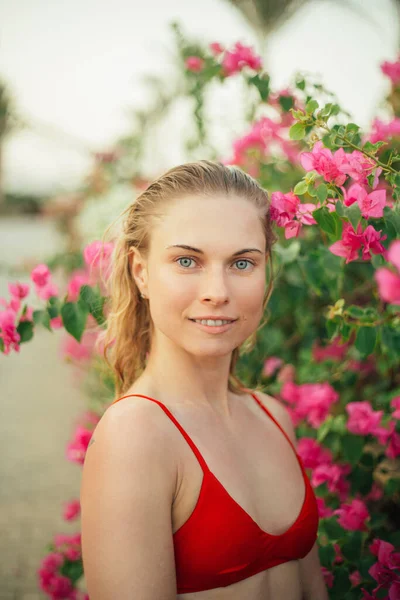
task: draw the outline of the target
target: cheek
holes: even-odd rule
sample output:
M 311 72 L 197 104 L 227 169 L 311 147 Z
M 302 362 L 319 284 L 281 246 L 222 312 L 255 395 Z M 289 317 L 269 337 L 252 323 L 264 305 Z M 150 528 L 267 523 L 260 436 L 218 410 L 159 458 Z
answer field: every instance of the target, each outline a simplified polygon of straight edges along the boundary
M 196 293 L 195 281 L 189 276 L 183 277 L 176 273 L 170 267 L 162 268 L 158 271 L 155 283 L 151 290 L 151 295 L 154 300 L 154 307 L 157 312 L 161 310 L 172 314 L 181 309 L 185 309 L 193 301 L 193 297 Z

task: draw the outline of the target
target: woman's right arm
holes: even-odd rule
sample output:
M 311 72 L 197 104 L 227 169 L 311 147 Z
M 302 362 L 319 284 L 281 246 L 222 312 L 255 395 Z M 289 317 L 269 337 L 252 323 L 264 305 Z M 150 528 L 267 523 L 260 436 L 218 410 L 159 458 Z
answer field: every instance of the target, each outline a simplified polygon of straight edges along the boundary
M 171 512 L 176 486 L 176 465 L 161 422 L 163 412 L 154 403 L 139 399 L 136 405 L 108 407 L 95 430 L 87 451 L 83 468 L 80 494 L 81 514 L 82 552 L 85 581 L 90 600 L 176 600 L 176 582 Z

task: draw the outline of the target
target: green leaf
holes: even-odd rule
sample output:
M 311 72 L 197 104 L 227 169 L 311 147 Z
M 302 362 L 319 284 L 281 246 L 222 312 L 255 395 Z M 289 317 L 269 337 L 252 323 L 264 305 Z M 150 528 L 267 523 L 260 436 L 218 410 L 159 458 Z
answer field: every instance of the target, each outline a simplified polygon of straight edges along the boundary
M 298 182 L 294 188 L 294 194 L 298 195 L 302 195 L 306 193 L 307 191 L 308 186 L 306 182 L 303 180 L 299 182 Z
M 289 130 L 289 135 L 290 139 L 295 140 L 300 140 L 304 138 L 305 134 L 305 127 L 303 123 L 297 123 L 293 125 L 292 125 Z
M 320 546 L 318 550 L 320 561 L 322 566 L 326 568 L 331 569 L 332 568 L 332 564 L 335 557 L 335 551 L 333 545 L 329 544 L 330 545 Z
M 358 327 L 355 343 L 355 346 L 360 353 L 364 356 L 370 355 L 374 350 L 376 344 L 377 336 L 377 332 L 375 327 Z
M 279 103 L 281 106 L 284 112 L 289 112 L 290 110 L 294 105 L 294 100 L 292 96 L 290 96 L 280 95 L 278 99 Z
M 338 199 L 336 202 L 335 206 L 336 212 L 340 217 L 345 218 L 346 216 L 346 208 L 341 200 Z
M 357 229 L 360 222 L 361 218 L 362 217 L 360 208 L 357 202 L 354 202 L 350 207 L 346 207 L 345 212 L 346 216 L 352 225 L 355 232 L 357 233 Z
M 68 302 L 61 308 L 61 315 L 64 326 L 67 332 L 71 334 L 79 343 L 86 325 L 87 317 L 89 312 L 85 304 L 78 300 L 78 303 Z
M 41 325 L 43 326 L 50 331 L 52 331 L 52 329 L 50 323 L 50 318 L 48 313 L 47 310 L 35 310 L 33 313 L 33 320 L 36 326 L 37 325 Z
M 385 492 L 385 496 L 389 497 L 400 491 L 400 479 L 389 479 L 385 484 L 384 488 Z
M 364 437 L 359 437 L 351 434 L 347 434 L 342 437 L 341 442 L 343 459 L 349 462 L 353 465 L 357 464 L 361 457 L 365 445 L 365 441 Z
M 344 557 L 351 562 L 355 562 L 359 560 L 361 556 L 363 536 L 361 531 L 355 531 L 353 532 L 349 533 L 347 538 L 345 542 L 342 546 L 341 550 Z
M 279 255 L 283 264 L 288 264 L 294 261 L 298 257 L 301 247 L 299 240 L 295 239 L 286 247 L 282 246 L 278 241 L 275 245 L 275 250 Z
M 104 298 L 100 294 L 99 292 L 88 285 L 82 285 L 80 289 L 79 299 L 87 308 L 90 313 L 96 320 L 99 325 L 103 324 L 105 320 L 103 313 Z
M 256 75 L 248 80 L 258 89 L 262 101 L 267 101 L 269 96 L 270 88 L 270 78 L 268 74 L 264 73 L 261 75 Z M 292 102 L 293 105 L 293 99 Z
M 337 516 L 332 517 L 321 520 L 324 521 L 322 525 L 330 541 L 337 541 L 345 535 L 345 530 L 341 527 L 337 521 Z
M 358 306 L 354 305 L 350 305 L 345 309 L 349 316 L 350 316 L 357 319 L 362 319 L 364 316 L 364 309 Z
M 400 354 L 400 332 L 388 326 L 383 325 L 381 329 L 382 344 L 384 345 L 395 354 Z
M 339 220 L 337 216 L 333 211 L 332 213 L 324 206 L 323 206 L 313 211 L 312 215 L 317 222 L 321 229 L 334 238 L 338 237 L 338 230 L 339 226 L 338 222 Z M 318 187 L 317 192 L 318 193 Z
M 307 113 L 312 114 L 319 106 L 318 102 L 315 100 L 313 99 L 308 102 L 307 103 L 305 108 Z
M 333 416 L 331 415 L 330 414 L 327 418 L 318 429 L 317 436 L 317 441 L 321 443 L 330 430 L 333 422 Z
M 346 132 L 358 132 L 360 129 L 361 128 L 357 125 L 353 123 L 348 123 L 346 126 Z
M 32 339 L 33 337 L 33 331 L 34 325 L 32 321 L 21 321 L 17 327 L 17 332 L 20 336 L 20 342 L 18 343 L 23 343 L 28 341 Z
M 316 191 L 317 193 L 317 197 L 322 204 L 327 198 L 328 196 L 328 189 L 326 185 L 326 184 L 323 183 L 318 186 Z
M 332 598 L 342 598 L 344 594 L 350 590 L 352 584 L 349 578 L 349 570 L 344 566 L 340 566 L 335 569 L 333 586 L 330 590 L 330 594 Z

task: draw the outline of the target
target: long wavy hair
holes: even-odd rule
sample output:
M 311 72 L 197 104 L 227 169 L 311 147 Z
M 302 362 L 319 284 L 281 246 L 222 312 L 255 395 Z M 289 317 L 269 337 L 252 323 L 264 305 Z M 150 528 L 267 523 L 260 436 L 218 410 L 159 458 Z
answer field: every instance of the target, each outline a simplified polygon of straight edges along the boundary
M 168 204 L 189 195 L 208 196 L 223 194 L 229 197 L 241 197 L 252 203 L 258 208 L 266 242 L 266 264 L 271 268 L 263 303 L 264 318 L 255 332 L 232 352 L 228 383 L 228 390 L 240 395 L 244 394 L 246 389 L 235 373 L 236 363 L 241 353 L 251 351 L 255 346 L 257 333 L 265 324 L 270 316 L 264 313 L 273 289 L 274 277 L 272 259 L 272 246 L 279 239 L 273 228 L 270 216 L 268 194 L 255 179 L 237 167 L 207 160 L 201 160 L 179 165 L 167 171 L 147 187 L 119 216 L 117 220 L 123 217 L 123 222 L 115 241 L 111 262 L 111 271 L 106 283 L 108 289 L 106 307 L 107 320 L 105 330 L 99 335 L 97 343 L 102 344 L 104 358 L 114 374 L 116 398 L 126 392 L 143 371 L 146 365 L 146 358 L 150 349 L 152 332 L 152 322 L 147 299 L 143 299 L 131 272 L 130 259 L 132 248 L 136 247 L 144 258 L 148 256 L 150 238 L 153 224 L 162 218 Z M 103 237 L 103 244 L 108 233 L 115 222 L 107 228 Z

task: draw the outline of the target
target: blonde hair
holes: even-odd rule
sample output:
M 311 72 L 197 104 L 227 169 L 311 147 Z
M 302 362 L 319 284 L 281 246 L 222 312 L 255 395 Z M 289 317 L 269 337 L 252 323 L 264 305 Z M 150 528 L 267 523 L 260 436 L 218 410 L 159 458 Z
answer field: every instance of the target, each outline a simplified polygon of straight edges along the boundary
M 98 341 L 102 343 L 104 358 L 115 374 L 115 392 L 117 397 L 126 392 L 140 375 L 145 367 L 147 354 L 150 349 L 152 326 L 148 302 L 141 294 L 131 273 L 130 256 L 132 247 L 137 248 L 142 256 L 147 257 L 152 227 L 155 222 L 163 217 L 163 205 L 189 195 L 210 196 L 223 193 L 227 196 L 243 197 L 253 203 L 260 210 L 260 219 L 265 233 L 267 262 L 271 269 L 271 277 L 264 297 L 263 306 L 264 312 L 273 289 L 273 271 L 271 250 L 278 237 L 273 230 L 269 210 L 269 201 L 267 192 L 259 185 L 257 181 L 237 167 L 207 160 L 200 160 L 195 162 L 186 163 L 172 168 L 151 183 L 118 218 L 125 216 L 121 232 L 119 233 L 113 250 L 111 274 L 106 283 L 110 290 L 106 301 L 110 303 L 105 329 L 100 335 Z M 239 394 L 244 394 L 246 389 L 235 373 L 236 364 L 240 354 L 252 350 L 255 344 L 257 331 L 266 324 L 267 318 L 244 343 L 233 350 L 231 359 L 228 386 L 229 391 Z M 103 242 L 107 233 L 114 224 L 110 224 L 103 237 Z

